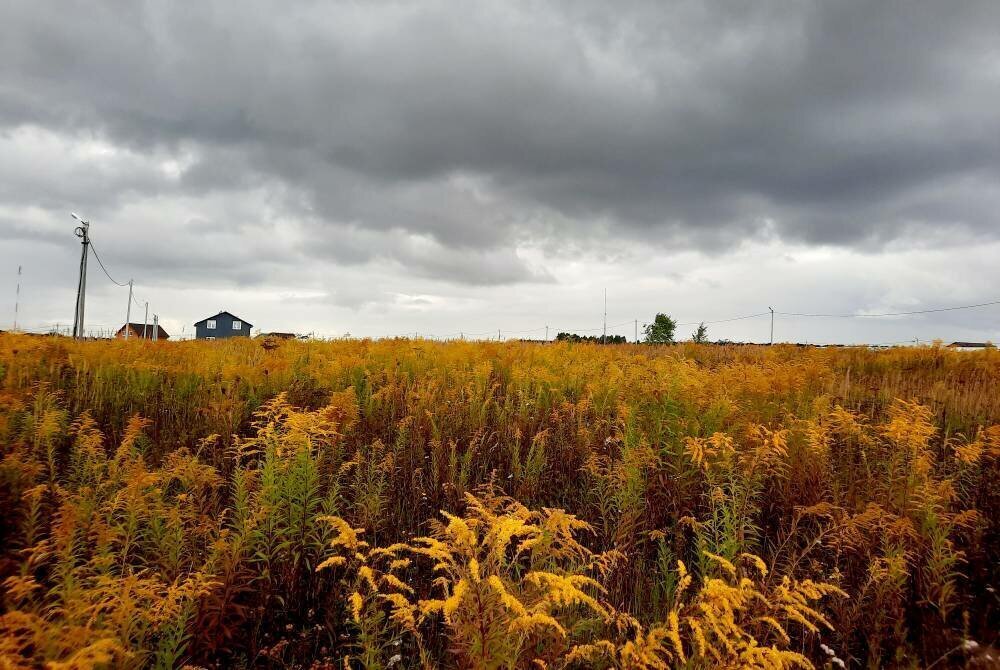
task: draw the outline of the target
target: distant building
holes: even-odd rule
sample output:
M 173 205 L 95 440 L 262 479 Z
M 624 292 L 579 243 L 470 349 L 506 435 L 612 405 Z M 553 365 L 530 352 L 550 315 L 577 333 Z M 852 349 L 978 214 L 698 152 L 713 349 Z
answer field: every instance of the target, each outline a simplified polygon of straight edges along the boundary
M 949 348 L 965 350 L 974 350 L 990 348 L 995 348 L 994 344 L 990 342 L 954 342 L 948 345 Z
M 150 340 L 167 340 L 170 336 L 161 326 L 152 324 L 134 323 L 129 323 L 122 326 L 115 334 L 115 338 L 124 339 L 127 328 L 129 332 L 127 337 L 131 338 L 144 338 Z
M 226 311 L 222 311 L 217 314 L 195 323 L 196 339 L 214 340 L 235 337 L 250 337 L 252 324 Z

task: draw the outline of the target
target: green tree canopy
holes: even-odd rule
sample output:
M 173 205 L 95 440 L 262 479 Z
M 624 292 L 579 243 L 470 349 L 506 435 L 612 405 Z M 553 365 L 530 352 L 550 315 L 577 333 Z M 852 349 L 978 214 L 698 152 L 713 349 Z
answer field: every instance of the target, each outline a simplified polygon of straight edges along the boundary
M 692 335 L 692 341 L 696 343 L 703 343 L 707 341 L 707 328 L 703 322 L 699 324 L 699 325 L 695 332 Z
M 674 335 L 676 327 L 676 321 L 666 314 L 658 313 L 653 322 L 644 326 L 645 341 L 649 343 L 670 343 L 674 342 Z

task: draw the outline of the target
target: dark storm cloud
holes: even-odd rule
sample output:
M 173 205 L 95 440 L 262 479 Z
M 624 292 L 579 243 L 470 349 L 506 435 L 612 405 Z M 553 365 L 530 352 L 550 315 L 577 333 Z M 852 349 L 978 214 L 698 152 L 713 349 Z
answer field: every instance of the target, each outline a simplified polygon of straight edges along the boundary
M 76 140 L 92 137 L 121 148 L 122 154 L 96 174 L 25 174 L 2 185 L 1 197 L 57 208 L 68 202 L 104 203 L 165 194 L 193 197 L 267 187 L 280 214 L 298 220 L 302 238 L 278 262 L 298 262 L 309 255 L 351 263 L 387 259 L 416 274 L 462 283 L 498 283 L 549 278 L 515 255 L 519 243 L 560 250 L 611 237 L 718 251 L 755 236 L 869 248 L 874 244 L 913 244 L 944 231 L 969 239 L 1000 238 L 995 212 L 1000 211 L 1000 6 L 995 2 L 819 2 L 809 3 L 303 3 L 9 3 L 0 13 L 0 123 L 7 131 L 28 126 Z M 186 156 L 173 177 L 140 158 Z M 267 245 L 246 252 L 269 254 Z

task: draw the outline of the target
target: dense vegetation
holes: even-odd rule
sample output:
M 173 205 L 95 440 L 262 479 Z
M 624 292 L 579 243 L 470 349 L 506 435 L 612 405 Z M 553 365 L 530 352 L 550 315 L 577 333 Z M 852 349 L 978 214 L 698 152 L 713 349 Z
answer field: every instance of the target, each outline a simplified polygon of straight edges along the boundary
M 621 335 L 580 335 L 575 333 L 559 332 L 555 339 L 559 342 L 606 344 L 626 344 L 628 341 L 626 337 Z
M 284 342 L 76 342 L 61 338 L 0 335 L 0 582 L 0 668 L 175 667 L 355 667 L 562 668 L 950 666 L 986 659 L 997 631 L 1000 507 L 1000 353 L 958 353 L 934 347 L 885 351 L 683 345 L 665 346 L 394 341 Z

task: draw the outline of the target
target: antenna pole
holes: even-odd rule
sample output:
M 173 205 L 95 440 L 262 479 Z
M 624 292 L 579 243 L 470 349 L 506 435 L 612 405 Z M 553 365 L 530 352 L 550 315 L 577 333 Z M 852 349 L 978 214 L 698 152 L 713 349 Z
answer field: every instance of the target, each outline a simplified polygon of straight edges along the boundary
M 147 337 L 148 312 L 148 301 L 145 301 L 145 313 L 144 318 L 143 337 L 144 341 Z
M 545 337 L 546 343 L 549 339 L 549 327 L 547 324 L 545 327 Z
M 21 281 L 22 270 L 22 266 L 20 264 L 18 267 L 18 273 L 16 293 L 15 304 L 15 309 L 13 329 L 16 333 L 17 329 L 17 323 L 19 307 L 19 297 Z
M 773 345 L 774 323 L 774 308 L 769 306 L 769 308 L 771 315 L 770 339 L 770 345 Z
M 634 339 L 637 344 L 638 342 L 638 333 L 637 322 L 638 324 L 637 318 L 634 322 Z
M 152 338 L 154 342 L 158 340 L 158 332 L 159 328 L 158 323 L 158 315 L 154 314 L 153 321 L 153 329 Z
M 604 292 L 604 313 L 603 328 L 601 344 L 606 344 L 607 320 L 607 290 L 605 287 Z

